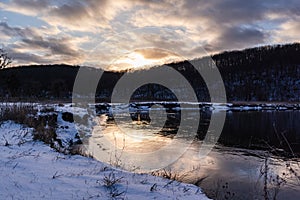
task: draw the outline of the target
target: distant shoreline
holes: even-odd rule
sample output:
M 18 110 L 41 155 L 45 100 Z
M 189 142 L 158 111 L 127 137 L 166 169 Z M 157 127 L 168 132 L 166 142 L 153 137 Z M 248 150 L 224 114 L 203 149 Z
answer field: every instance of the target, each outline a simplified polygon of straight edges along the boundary
M 300 102 L 298 101 L 229 101 L 225 103 L 204 102 L 199 101 L 197 102 L 185 102 L 187 103 L 208 104 L 215 104 L 239 106 L 239 105 L 244 106 L 248 106 L 246 105 L 253 106 L 264 105 L 268 104 L 281 106 L 279 105 L 296 105 L 300 104 Z M 72 103 L 72 99 L 35 99 L 21 98 L 15 97 L 17 98 L 1 99 L 0 98 L 0 103 L 48 103 L 52 104 L 59 103 Z M 159 103 L 163 102 L 168 103 L 183 103 L 178 101 L 164 100 L 141 100 L 135 99 L 137 100 L 132 100 L 129 102 L 134 103 L 146 103 L 150 102 Z M 111 103 L 111 99 L 97 99 L 96 97 L 95 102 L 98 103 Z M 119 102 L 122 103 L 124 102 Z

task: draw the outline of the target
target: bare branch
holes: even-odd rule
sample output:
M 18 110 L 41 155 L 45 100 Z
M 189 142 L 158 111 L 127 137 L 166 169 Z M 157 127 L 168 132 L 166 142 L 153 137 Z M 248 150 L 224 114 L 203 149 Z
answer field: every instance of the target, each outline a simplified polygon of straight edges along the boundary
M 2 49 L 0 49 L 0 69 L 6 68 L 6 67 L 12 63 L 12 58 L 8 56 L 8 54 Z

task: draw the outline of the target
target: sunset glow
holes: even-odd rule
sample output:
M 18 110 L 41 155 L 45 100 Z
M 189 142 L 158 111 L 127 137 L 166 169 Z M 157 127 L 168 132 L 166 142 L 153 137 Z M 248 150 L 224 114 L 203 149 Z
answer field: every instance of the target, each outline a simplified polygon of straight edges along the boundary
M 131 66 L 133 68 L 138 68 L 150 66 L 154 64 L 155 62 L 155 60 L 147 59 L 144 58 L 144 56 L 138 53 L 130 53 L 124 58 L 122 58 L 116 62 L 118 62 L 118 64 L 123 64 Z
M 90 65 L 106 69 L 114 63 L 113 70 L 125 70 L 129 68 L 140 68 L 147 65 L 160 64 L 173 59 L 159 58 L 161 53 L 157 51 L 151 54 L 152 58 L 148 58 L 143 52 L 124 54 L 124 52 L 132 52 L 136 49 L 152 47 L 168 50 L 186 58 L 191 59 L 204 56 L 200 49 L 205 49 L 207 55 L 229 50 L 235 50 L 269 44 L 299 42 L 300 20 L 300 2 L 295 0 L 281 1 L 251 1 L 247 2 L 235 0 L 221 1 L 201 1 L 165 0 L 161 1 L 127 0 L 112 1 L 94 0 L 83 1 L 75 0 L 55 1 L 43 0 L 3 0 L 0 4 L 0 29 L 1 45 L 14 59 L 13 65 L 44 64 L 62 63 L 76 65 Z M 147 27 L 152 27 L 151 32 L 139 30 Z

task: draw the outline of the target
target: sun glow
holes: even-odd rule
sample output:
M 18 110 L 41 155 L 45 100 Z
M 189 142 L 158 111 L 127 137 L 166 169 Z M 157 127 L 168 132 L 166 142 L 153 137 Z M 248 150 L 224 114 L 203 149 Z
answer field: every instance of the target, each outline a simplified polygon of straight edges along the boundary
M 141 68 L 154 65 L 156 62 L 156 60 L 150 59 L 148 59 L 144 58 L 144 56 L 138 53 L 133 52 L 133 53 L 128 54 L 126 57 L 122 58 L 118 61 L 120 64 L 123 63 L 137 69 L 137 68 Z
M 113 61 L 107 68 L 110 70 L 114 71 L 127 70 L 137 70 L 149 68 L 156 66 L 159 66 L 168 63 L 176 61 L 183 60 L 182 58 L 174 53 L 167 51 L 163 49 L 153 48 L 147 48 L 145 49 L 137 49 L 122 56 L 121 56 Z

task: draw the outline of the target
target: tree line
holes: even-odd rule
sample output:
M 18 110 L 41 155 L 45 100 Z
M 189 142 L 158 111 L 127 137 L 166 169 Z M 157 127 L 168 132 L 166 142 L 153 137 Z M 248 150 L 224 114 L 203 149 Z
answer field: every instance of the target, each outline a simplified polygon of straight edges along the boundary
M 204 58 L 167 64 L 179 72 L 190 82 L 196 93 L 199 101 L 210 101 L 210 97 L 204 80 L 194 67 L 192 63 L 204 63 L 213 66 L 214 63 L 218 67 L 224 82 L 228 102 L 241 101 L 281 101 L 300 102 L 300 43 L 293 44 L 264 46 L 237 51 L 224 52 L 210 57 L 213 59 Z M 9 58 L 2 58 L 8 55 L 2 50 L 0 53 L 0 73 L 0 92 L 2 99 L 50 99 L 62 99 L 71 100 L 74 81 L 78 72 L 79 66 L 58 65 L 47 65 L 25 66 L 10 68 L 6 67 L 13 61 Z M 139 88 L 132 96 L 132 100 L 175 100 L 176 98 L 172 92 L 163 86 L 152 84 L 148 84 Z M 96 98 L 100 101 L 110 101 L 111 94 L 115 85 L 125 72 L 104 72 L 97 89 Z M 86 67 L 89 73 L 97 73 L 97 69 Z M 185 90 L 184 85 L 178 85 L 178 90 Z M 171 79 L 173 77 L 165 77 Z M 214 61 L 212 63 L 205 63 Z

